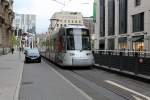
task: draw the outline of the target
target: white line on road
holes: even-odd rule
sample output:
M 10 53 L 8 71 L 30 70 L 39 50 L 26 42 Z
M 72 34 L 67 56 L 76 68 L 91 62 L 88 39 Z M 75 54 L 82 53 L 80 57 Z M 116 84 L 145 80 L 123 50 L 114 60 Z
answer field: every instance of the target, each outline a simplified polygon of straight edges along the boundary
M 64 80 L 78 91 L 89 100 L 93 100 L 93 98 L 88 95 L 76 86 L 66 78 L 61 74 L 53 68 L 52 67 L 48 67 L 53 71 Z M 45 62 L 44 61 L 44 63 L 45 63 Z
M 147 96 L 135 91 L 124 86 L 116 83 L 112 81 L 108 80 L 105 80 L 105 82 L 110 83 L 108 84 L 114 85 L 125 90 L 137 95 L 142 97 L 148 100 L 150 100 L 150 97 Z

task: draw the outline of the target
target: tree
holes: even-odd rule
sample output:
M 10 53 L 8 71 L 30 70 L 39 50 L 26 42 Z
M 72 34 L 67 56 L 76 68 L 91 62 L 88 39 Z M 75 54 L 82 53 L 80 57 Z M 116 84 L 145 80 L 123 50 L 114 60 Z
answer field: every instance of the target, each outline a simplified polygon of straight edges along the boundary
M 12 41 L 12 47 L 16 45 L 17 45 L 17 40 L 15 34 L 13 33 L 11 41 Z

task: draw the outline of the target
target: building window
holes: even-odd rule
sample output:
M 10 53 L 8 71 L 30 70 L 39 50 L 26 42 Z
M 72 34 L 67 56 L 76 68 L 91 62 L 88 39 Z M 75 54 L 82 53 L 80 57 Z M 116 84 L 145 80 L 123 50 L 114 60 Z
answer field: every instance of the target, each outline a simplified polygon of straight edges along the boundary
M 114 50 L 115 48 L 115 43 L 114 39 L 108 39 L 108 50 Z
M 61 26 L 62 28 L 62 24 L 60 24 Z
M 132 39 L 132 49 L 138 51 L 143 51 L 144 49 L 144 35 L 140 35 L 142 36 L 133 36 Z
M 73 19 L 72 22 L 73 23 L 74 23 Z
M 122 37 L 118 39 L 118 49 L 124 50 L 128 48 L 127 43 L 127 38 L 126 37 Z
M 141 4 L 141 0 L 135 0 L 135 6 L 139 6 Z
M 105 35 L 105 0 L 100 0 L 100 37 L 106 36 Z
M 99 50 L 105 50 L 105 40 L 100 40 L 99 43 Z
M 81 23 L 81 20 L 79 20 L 79 23 Z
M 57 24 L 57 27 L 59 27 L 59 24 Z
M 68 20 L 68 23 L 70 23 L 70 20 Z
M 144 30 L 144 13 L 140 13 L 132 16 L 133 20 L 133 32 L 145 31 Z
M 108 35 L 114 35 L 115 33 L 115 1 L 113 0 L 108 0 Z
M 127 15 L 127 9 L 128 1 L 126 0 L 119 0 L 119 34 L 122 34 L 127 33 L 127 17 L 128 13 Z

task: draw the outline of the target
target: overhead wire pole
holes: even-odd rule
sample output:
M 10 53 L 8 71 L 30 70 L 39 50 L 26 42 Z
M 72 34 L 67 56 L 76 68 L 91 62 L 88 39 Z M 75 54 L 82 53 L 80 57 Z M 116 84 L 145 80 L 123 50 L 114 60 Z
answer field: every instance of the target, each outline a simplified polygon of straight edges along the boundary
M 65 6 L 65 0 L 64 3 L 61 2 L 57 0 L 52 0 L 54 1 L 64 6 Z
M 63 2 L 60 2 L 59 0 L 52 0 L 52 1 L 55 1 L 56 3 L 63 5 L 63 6 L 61 10 L 63 10 L 64 7 L 66 6 L 66 1 L 65 0 L 63 0 Z M 71 0 L 68 1 L 71 2 Z M 63 3 L 63 2 L 65 2 Z

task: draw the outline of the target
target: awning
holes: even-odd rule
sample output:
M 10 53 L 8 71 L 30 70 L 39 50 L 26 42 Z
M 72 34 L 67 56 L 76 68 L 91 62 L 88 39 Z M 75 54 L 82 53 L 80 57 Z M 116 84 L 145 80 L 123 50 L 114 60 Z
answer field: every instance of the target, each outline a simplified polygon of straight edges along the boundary
M 127 42 L 127 38 L 126 37 L 122 37 L 118 39 L 119 44 L 120 43 L 123 42 Z
M 143 42 L 144 40 L 144 36 L 143 35 L 141 36 L 136 36 L 132 37 L 132 42 Z

